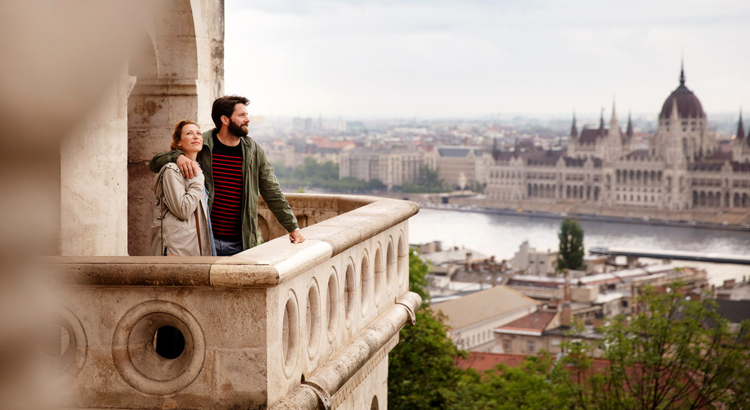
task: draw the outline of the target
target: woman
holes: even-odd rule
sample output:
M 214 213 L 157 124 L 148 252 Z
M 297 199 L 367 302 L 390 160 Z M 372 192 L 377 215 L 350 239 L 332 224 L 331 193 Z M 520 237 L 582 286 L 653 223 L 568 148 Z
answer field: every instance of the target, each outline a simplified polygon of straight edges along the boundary
M 202 173 L 191 179 L 184 178 L 176 164 L 168 163 L 160 171 L 151 187 L 157 199 L 151 226 L 151 254 L 166 256 L 216 256 L 211 229 L 204 185 L 204 177 Z M 175 126 L 170 150 L 181 150 L 187 158 L 195 160 L 203 147 L 203 139 L 198 124 L 189 120 L 182 120 Z

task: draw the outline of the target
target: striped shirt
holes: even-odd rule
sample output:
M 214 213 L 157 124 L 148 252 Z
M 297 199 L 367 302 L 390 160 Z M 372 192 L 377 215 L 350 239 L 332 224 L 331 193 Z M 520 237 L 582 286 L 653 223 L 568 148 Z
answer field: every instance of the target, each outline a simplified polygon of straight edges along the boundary
M 214 133 L 214 144 L 212 152 L 212 169 L 214 184 L 214 200 L 211 212 L 211 218 L 214 236 L 223 240 L 236 241 L 241 241 L 241 209 L 243 192 L 242 169 L 243 155 L 241 146 L 230 147 L 222 144 Z

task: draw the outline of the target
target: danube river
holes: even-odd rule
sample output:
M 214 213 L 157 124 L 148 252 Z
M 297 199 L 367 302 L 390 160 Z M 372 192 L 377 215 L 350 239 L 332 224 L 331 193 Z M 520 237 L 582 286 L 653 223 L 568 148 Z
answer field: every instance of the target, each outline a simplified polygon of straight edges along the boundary
M 537 217 L 501 215 L 443 210 L 423 209 L 409 220 L 409 239 L 412 244 L 429 242 L 437 240 L 442 242 L 444 248 L 453 246 L 464 247 L 475 250 L 488 256 L 493 255 L 500 259 L 511 259 L 523 241 L 528 240 L 531 246 L 539 250 L 558 249 L 558 234 L 561 220 Z M 687 227 L 655 226 L 614 222 L 581 221 L 586 249 L 593 247 L 623 247 L 659 250 L 672 250 L 743 255 L 750 253 L 750 232 L 700 229 Z M 673 261 L 676 266 L 692 266 L 707 269 L 710 284 L 720 285 L 724 279 L 734 278 L 740 279 L 745 275 L 750 275 L 750 266 L 705 263 L 686 261 Z

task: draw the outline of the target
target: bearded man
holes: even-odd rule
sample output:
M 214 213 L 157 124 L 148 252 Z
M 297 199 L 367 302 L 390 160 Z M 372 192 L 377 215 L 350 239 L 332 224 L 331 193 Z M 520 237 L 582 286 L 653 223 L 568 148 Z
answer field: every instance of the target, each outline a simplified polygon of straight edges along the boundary
M 205 186 L 208 192 L 208 204 L 213 235 L 218 256 L 230 256 L 260 244 L 263 240 L 257 221 L 258 194 L 260 194 L 276 218 L 288 232 L 291 243 L 302 243 L 305 239 L 300 231 L 295 217 L 279 186 L 271 165 L 262 147 L 248 136 L 249 120 L 247 106 L 250 102 L 247 98 L 233 95 L 221 97 L 214 101 L 211 116 L 216 128 L 203 133 L 203 148 L 195 161 L 190 160 L 179 150 L 156 154 L 148 167 L 156 174 L 166 163 L 175 162 L 185 178 L 192 178 L 201 172 L 205 172 Z

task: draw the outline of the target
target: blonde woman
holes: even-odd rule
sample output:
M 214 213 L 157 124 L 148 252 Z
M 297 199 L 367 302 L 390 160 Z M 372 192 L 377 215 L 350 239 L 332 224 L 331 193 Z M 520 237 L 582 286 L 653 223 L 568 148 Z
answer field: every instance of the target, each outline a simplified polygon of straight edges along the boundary
M 151 226 L 151 254 L 166 256 L 216 256 L 213 240 L 204 185 L 204 173 L 199 173 L 193 178 L 184 178 L 175 163 L 168 163 L 162 167 L 152 185 L 152 189 L 157 199 Z M 172 137 L 171 150 L 180 150 L 188 158 L 195 161 L 203 147 L 203 137 L 197 124 L 189 120 L 183 120 L 176 125 Z

